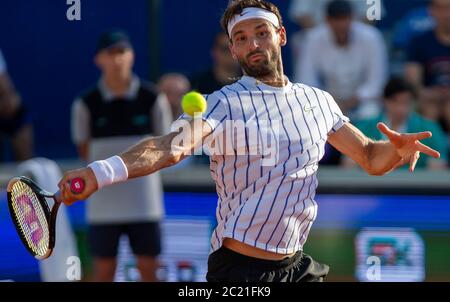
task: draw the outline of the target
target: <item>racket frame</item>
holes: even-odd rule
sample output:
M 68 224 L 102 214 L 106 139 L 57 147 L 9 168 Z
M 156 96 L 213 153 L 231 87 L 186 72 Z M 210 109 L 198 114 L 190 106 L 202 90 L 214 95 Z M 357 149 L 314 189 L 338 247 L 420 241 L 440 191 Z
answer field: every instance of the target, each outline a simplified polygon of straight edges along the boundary
M 58 199 L 59 191 L 55 194 L 50 193 L 40 188 L 35 182 L 28 178 L 23 176 L 12 178 L 12 180 L 8 183 L 7 194 L 8 206 L 13 223 L 20 238 L 22 242 L 26 248 L 37 260 L 41 260 L 46 259 L 51 256 L 55 245 L 56 234 L 55 233 L 57 213 L 61 203 Z M 49 243 L 47 249 L 47 254 L 40 256 L 38 255 L 30 248 L 26 239 L 22 234 L 19 222 L 16 215 L 11 202 L 12 194 L 12 189 L 15 183 L 19 182 L 20 181 L 28 185 L 35 194 L 44 212 L 48 229 L 49 227 Z M 51 198 L 54 200 L 54 204 L 51 210 L 50 209 L 46 198 Z

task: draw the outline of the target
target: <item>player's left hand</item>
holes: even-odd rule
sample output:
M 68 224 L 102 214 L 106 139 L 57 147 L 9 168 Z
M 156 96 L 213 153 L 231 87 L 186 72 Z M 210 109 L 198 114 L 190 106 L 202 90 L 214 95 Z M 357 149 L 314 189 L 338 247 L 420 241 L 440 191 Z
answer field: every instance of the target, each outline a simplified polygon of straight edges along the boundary
M 428 155 L 435 158 L 440 158 L 440 153 L 433 149 L 427 146 L 419 141 L 425 139 L 432 137 L 432 133 L 428 131 L 418 133 L 406 134 L 396 132 L 392 130 L 383 123 L 378 123 L 377 128 L 378 126 L 379 131 L 385 135 L 396 149 L 397 152 L 401 159 L 400 161 L 394 168 L 401 166 L 409 162 L 409 170 L 413 172 L 421 153 Z

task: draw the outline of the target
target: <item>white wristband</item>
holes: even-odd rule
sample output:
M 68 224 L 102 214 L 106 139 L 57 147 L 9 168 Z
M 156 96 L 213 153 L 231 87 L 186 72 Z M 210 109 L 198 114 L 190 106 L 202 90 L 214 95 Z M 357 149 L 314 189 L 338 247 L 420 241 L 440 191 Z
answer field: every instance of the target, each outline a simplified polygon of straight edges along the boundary
M 105 160 L 101 160 L 93 162 L 87 166 L 93 170 L 96 177 L 98 185 L 98 189 L 116 183 L 126 181 L 128 178 L 128 171 L 126 166 L 121 157 L 117 156 L 113 156 Z

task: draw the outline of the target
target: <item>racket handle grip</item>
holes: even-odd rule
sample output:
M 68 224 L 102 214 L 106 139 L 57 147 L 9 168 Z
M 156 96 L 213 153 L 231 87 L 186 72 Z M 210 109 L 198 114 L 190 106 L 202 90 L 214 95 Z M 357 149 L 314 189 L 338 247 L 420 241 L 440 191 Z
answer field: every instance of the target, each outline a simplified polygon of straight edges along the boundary
M 85 187 L 85 183 L 83 179 L 81 178 L 76 178 L 71 181 L 70 182 L 70 188 L 72 193 L 75 194 L 79 194 L 83 192 Z M 62 195 L 60 190 L 58 190 L 55 194 L 54 196 L 55 200 L 56 201 L 60 203 L 62 202 Z
M 83 179 L 81 178 L 75 178 L 70 182 L 70 186 L 72 193 L 77 194 L 79 194 L 83 192 L 85 188 L 85 183 Z

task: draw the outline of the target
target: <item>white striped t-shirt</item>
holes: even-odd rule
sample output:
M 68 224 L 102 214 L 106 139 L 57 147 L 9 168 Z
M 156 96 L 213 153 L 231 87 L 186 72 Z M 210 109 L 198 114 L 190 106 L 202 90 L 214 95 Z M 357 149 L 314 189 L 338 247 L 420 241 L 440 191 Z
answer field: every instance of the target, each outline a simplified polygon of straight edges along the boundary
M 275 142 L 277 156 L 272 164 L 262 164 L 262 160 L 269 154 L 240 153 L 234 149 L 235 153 L 217 154 L 210 155 L 210 166 L 211 174 L 216 183 L 218 201 L 216 213 L 217 226 L 213 232 L 211 240 L 211 252 L 220 248 L 224 238 L 230 238 L 267 251 L 288 254 L 301 250 L 317 214 L 317 204 L 314 199 L 317 186 L 316 174 L 319 162 L 324 154 L 324 148 L 328 135 L 338 130 L 347 120 L 330 94 L 319 89 L 300 84 L 289 83 L 281 88 L 269 86 L 251 77 L 244 76 L 237 82 L 207 96 L 208 109 L 203 117 L 213 129 L 213 138 L 219 146 L 231 128 L 225 128 L 228 121 L 240 121 L 258 130 L 260 142 L 266 133 L 273 133 L 276 129 Z M 244 132 L 237 139 L 248 150 L 254 140 L 250 140 L 250 130 Z M 189 119 L 185 115 L 180 119 Z

